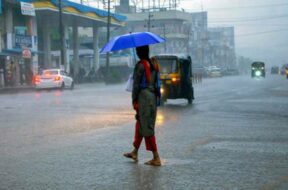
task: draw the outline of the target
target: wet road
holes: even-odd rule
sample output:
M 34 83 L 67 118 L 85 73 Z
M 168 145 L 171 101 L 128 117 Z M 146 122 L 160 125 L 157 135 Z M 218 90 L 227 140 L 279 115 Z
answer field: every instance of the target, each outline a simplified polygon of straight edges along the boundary
M 156 134 L 160 154 L 163 160 L 163 166 L 156 168 L 144 165 L 145 161 L 151 158 L 151 154 L 145 151 L 144 143 L 139 153 L 140 159 L 138 163 L 134 163 L 124 158 L 121 153 L 131 150 L 134 128 L 134 114 L 130 106 L 130 94 L 124 91 L 124 85 L 87 84 L 79 86 L 73 91 L 47 91 L 0 95 L 0 189 L 78 189 L 161 189 L 165 190 L 176 189 L 268 189 L 288 189 L 288 82 L 284 77 L 268 75 L 265 79 L 254 80 L 246 76 L 229 77 L 213 79 L 206 79 L 200 84 L 195 85 L 195 100 L 192 106 L 187 106 L 185 100 L 172 100 L 158 111 Z

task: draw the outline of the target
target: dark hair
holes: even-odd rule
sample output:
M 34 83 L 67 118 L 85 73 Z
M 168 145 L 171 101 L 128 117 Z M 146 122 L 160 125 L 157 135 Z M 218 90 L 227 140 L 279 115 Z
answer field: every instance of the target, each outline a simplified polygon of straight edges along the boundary
M 143 46 L 136 47 L 136 53 L 139 59 L 141 60 L 145 59 L 146 60 L 150 63 L 150 69 L 151 71 L 155 69 L 154 68 L 153 64 L 152 64 L 150 59 L 149 56 L 149 46 L 147 45 Z
M 140 59 L 144 59 L 149 60 L 149 46 L 147 45 L 143 46 L 136 47 L 136 53 L 139 58 Z

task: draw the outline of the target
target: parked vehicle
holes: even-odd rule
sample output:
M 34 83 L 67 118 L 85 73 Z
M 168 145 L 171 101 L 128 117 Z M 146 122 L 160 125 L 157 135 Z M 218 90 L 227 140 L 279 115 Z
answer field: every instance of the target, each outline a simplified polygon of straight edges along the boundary
M 208 76 L 211 77 L 222 77 L 222 74 L 221 69 L 215 66 L 212 66 L 208 67 Z
M 74 87 L 74 82 L 72 78 L 63 70 L 59 69 L 45 69 L 47 70 L 43 70 L 41 74 L 39 75 L 34 76 L 34 80 L 35 88 L 38 89 L 59 88 L 61 89 L 68 88 L 73 89 Z
M 194 98 L 194 90 L 192 84 L 192 64 L 191 57 L 189 56 L 169 54 L 167 55 L 160 55 L 154 56 L 159 60 L 160 66 L 161 91 L 161 102 L 163 103 L 167 101 L 167 99 L 174 99 L 183 98 L 187 99 L 188 103 L 191 104 Z
M 251 76 L 252 78 L 257 77 L 265 77 L 265 63 L 263 62 L 253 62 L 251 65 Z
M 279 74 L 280 72 L 280 70 L 278 66 L 274 66 L 272 67 L 271 68 L 271 74 Z

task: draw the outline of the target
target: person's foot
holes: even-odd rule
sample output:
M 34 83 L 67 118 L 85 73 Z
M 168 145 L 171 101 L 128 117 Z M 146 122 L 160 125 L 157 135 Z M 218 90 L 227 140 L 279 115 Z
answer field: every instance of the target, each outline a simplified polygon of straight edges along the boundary
M 161 166 L 161 159 L 159 158 L 155 158 L 149 161 L 145 162 L 146 165 L 157 166 Z
M 124 153 L 123 156 L 127 157 L 125 158 L 130 158 L 135 161 L 138 161 L 138 157 L 137 153 L 131 152 L 129 153 Z

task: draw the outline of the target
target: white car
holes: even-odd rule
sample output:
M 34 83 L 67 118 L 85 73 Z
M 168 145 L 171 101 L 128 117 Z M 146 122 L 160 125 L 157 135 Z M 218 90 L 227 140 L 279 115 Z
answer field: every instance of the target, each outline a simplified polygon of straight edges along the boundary
M 62 89 L 67 88 L 73 89 L 74 87 L 74 83 L 73 79 L 69 76 L 68 75 L 66 71 L 59 69 L 45 69 L 47 70 L 43 70 L 41 74 L 34 77 L 34 82 L 36 90 L 37 89 L 58 88 Z
M 220 68 L 213 66 L 209 68 L 208 69 L 208 76 L 211 77 L 222 77 L 222 73 Z

